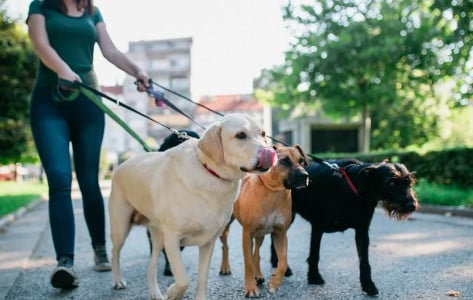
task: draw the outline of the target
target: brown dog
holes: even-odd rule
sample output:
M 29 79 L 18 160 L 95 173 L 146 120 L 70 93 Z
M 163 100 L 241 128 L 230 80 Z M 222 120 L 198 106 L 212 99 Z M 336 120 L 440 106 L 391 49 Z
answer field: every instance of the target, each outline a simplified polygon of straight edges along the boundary
M 287 237 L 286 233 L 292 219 L 291 189 L 306 188 L 308 184 L 308 174 L 304 168 L 307 164 L 307 157 L 298 144 L 292 147 L 274 147 L 278 158 L 277 164 L 271 168 L 268 173 L 261 175 L 248 174 L 243 178 L 240 193 L 233 207 L 233 215 L 243 227 L 243 233 L 242 242 L 244 258 L 245 276 L 245 285 L 244 289 L 246 297 L 259 297 L 259 291 L 256 285 L 264 282 L 264 278 L 260 269 L 259 256 L 259 249 L 266 234 L 271 234 L 273 239 L 278 258 L 278 266 L 268 283 L 270 293 L 274 293 L 279 288 L 288 266 L 287 259 Z M 231 273 L 229 264 L 227 239 L 231 220 L 220 237 L 223 246 L 222 261 L 220 275 L 227 275 Z

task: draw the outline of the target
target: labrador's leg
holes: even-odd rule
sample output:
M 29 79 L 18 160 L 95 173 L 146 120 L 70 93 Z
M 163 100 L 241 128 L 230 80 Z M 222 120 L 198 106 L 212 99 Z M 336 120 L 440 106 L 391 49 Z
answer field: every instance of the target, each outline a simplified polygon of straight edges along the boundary
M 122 289 L 126 288 L 126 283 L 121 276 L 120 263 L 120 252 L 131 228 L 131 217 L 133 213 L 133 209 L 126 201 L 118 191 L 112 191 L 109 204 L 110 226 L 112 246 L 112 265 L 113 289 Z
M 173 275 L 174 273 L 175 282 L 169 287 L 167 291 L 168 295 L 168 300 L 178 300 L 182 298 L 189 285 L 189 282 L 185 273 L 185 269 L 181 255 L 180 248 L 180 242 L 177 236 L 169 234 L 167 236 L 165 233 L 164 240 L 164 245 L 170 264 Z
M 196 288 L 195 299 L 198 300 L 205 300 L 207 295 L 207 288 L 208 274 L 210 266 L 210 263 L 215 243 L 216 239 L 213 239 L 206 244 L 199 247 L 199 259 L 198 276 L 198 280 Z
M 151 299 L 155 300 L 159 300 L 164 299 L 163 295 L 162 295 L 158 285 L 157 278 L 157 273 L 159 254 L 163 247 L 163 238 L 161 232 L 156 228 L 151 225 L 148 228 L 151 237 L 152 249 L 151 257 L 150 262 L 148 269 L 147 275 L 148 285 L 150 296 Z

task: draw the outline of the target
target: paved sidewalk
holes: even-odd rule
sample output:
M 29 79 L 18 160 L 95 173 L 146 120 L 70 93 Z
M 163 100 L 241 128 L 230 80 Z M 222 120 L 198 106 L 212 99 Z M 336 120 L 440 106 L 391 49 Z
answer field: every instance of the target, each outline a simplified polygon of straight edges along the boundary
M 28 209 L 23 210 L 15 221 L 0 230 L 0 299 L 21 299 L 22 289 L 31 291 L 31 289 L 40 291 L 42 286 L 49 282 L 49 278 L 44 278 L 45 269 L 53 269 L 55 265 L 54 254 L 48 220 L 48 208 L 47 201 L 40 200 Z M 104 273 L 98 274 L 93 271 L 93 254 L 83 216 L 81 201 L 73 200 L 76 220 L 76 267 L 79 277 L 86 286 L 98 286 L 90 289 L 91 296 L 86 299 L 100 299 L 103 295 L 97 294 L 94 298 L 94 293 L 103 290 L 103 281 L 109 282 L 110 273 Z M 145 272 L 143 268 L 148 260 L 149 250 L 144 227 L 136 227 L 129 236 L 122 253 L 123 257 L 127 257 L 128 264 L 132 261 L 136 268 L 131 267 L 125 270 L 130 280 L 134 275 L 142 277 Z M 443 214 L 449 216 L 473 217 L 473 210 L 454 207 L 440 207 L 424 205 L 420 212 Z M 74 296 L 65 292 L 59 292 L 54 289 L 48 289 L 47 295 L 39 293 L 37 299 L 74 298 Z M 120 299 L 134 299 L 137 295 L 127 294 L 136 291 L 136 287 L 122 291 Z M 33 283 L 23 284 L 26 272 L 30 278 L 34 277 Z M 103 191 L 105 198 L 109 196 L 109 186 L 105 185 Z M 187 255 L 195 257 L 195 250 L 190 249 L 185 251 Z M 218 280 L 223 285 L 228 284 L 227 280 L 232 280 L 232 278 Z M 237 235 L 238 226 L 234 226 L 233 234 Z M 109 254 L 111 246 L 109 240 L 107 246 Z M 169 278 L 164 280 L 169 283 L 173 280 Z M 74 198 L 79 200 L 79 195 L 75 194 Z M 11 289 L 16 285 L 15 292 Z M 196 278 L 190 278 L 193 283 Z M 107 227 L 107 240 L 109 236 Z M 217 273 L 216 269 L 211 272 Z M 216 248 L 220 246 L 217 242 Z M 107 286 L 107 290 L 111 287 Z

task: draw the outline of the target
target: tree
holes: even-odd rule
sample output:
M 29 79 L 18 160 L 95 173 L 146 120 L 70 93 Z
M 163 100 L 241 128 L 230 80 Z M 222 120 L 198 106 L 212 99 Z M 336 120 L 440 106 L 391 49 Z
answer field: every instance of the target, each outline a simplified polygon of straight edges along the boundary
M 455 85 L 455 91 L 457 92 L 455 96 L 458 105 L 464 105 L 468 102 L 473 101 L 473 22 L 473 0 L 434 0 L 430 10 L 437 12 L 442 15 L 443 20 L 439 21 L 438 27 L 443 27 L 446 32 L 448 32 L 443 41 L 445 45 L 444 49 L 447 51 L 449 57 L 453 60 L 453 64 L 456 68 Z
M 0 163 L 8 163 L 17 162 L 31 157 L 34 151 L 29 124 L 29 98 L 33 85 L 37 60 L 30 42 L 26 33 L 12 20 L 7 16 L 6 11 L 3 7 L 6 0 L 0 0 L 0 93 L 1 97 L 0 102 Z
M 414 144 L 422 144 L 437 135 L 441 110 L 448 109 L 436 96 L 436 85 L 456 72 L 455 60 L 445 57 L 444 41 L 451 32 L 450 26 L 436 26 L 445 18 L 440 10 L 433 11 L 428 3 L 402 0 L 398 1 L 372 0 L 342 0 L 314 1 L 309 4 L 303 4 L 297 7 L 289 3 L 285 9 L 284 17 L 295 36 L 295 40 L 286 56 L 284 64 L 263 73 L 264 81 L 270 83 L 274 95 L 273 103 L 277 105 L 303 105 L 305 112 L 320 108 L 326 115 L 336 118 L 342 117 L 355 118 L 361 115 L 365 130 L 369 129 L 370 119 L 373 130 L 371 137 L 371 149 L 404 147 Z

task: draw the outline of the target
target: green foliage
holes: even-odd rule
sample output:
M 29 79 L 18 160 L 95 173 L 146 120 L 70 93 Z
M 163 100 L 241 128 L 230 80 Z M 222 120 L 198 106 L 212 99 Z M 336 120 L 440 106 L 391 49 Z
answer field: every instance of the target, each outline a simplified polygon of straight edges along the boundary
M 295 41 L 286 55 L 285 64 L 263 72 L 257 82 L 259 86 L 274 91 L 273 104 L 287 108 L 301 105 L 306 113 L 318 110 L 335 119 L 360 116 L 366 125 L 370 117 L 372 128 L 371 149 L 402 148 L 415 144 L 423 144 L 439 135 L 442 112 L 453 106 L 437 96 L 436 89 L 439 84 L 459 74 L 458 61 L 450 56 L 451 48 L 444 41 L 451 39 L 451 27 L 442 10 L 430 7 L 433 2 L 410 1 L 350 0 L 314 1 L 294 7 L 290 2 L 285 9 L 285 19 L 295 35 Z
M 436 25 L 448 33 L 443 40 L 445 45 L 444 49 L 452 60 L 452 65 L 455 66 L 456 75 L 456 90 L 457 94 L 455 96 L 460 106 L 465 103 L 472 100 L 473 94 L 473 80 L 472 75 L 473 53 L 471 50 L 473 47 L 473 25 L 471 20 L 473 20 L 473 0 L 434 0 L 430 10 L 442 15 L 443 19 Z
M 323 159 L 340 158 L 355 158 L 367 162 L 380 162 L 386 159 L 392 162 L 399 162 L 405 164 L 408 169 L 416 173 L 416 178 L 425 180 L 432 184 L 437 184 L 465 189 L 473 187 L 473 173 L 471 170 L 471 161 L 473 161 L 473 148 L 454 148 L 438 151 L 430 151 L 423 154 L 412 151 L 386 151 L 374 152 L 365 154 L 361 153 L 341 153 L 333 154 L 330 153 L 315 155 Z
M 1 97 L 0 104 L 0 163 L 8 163 L 23 160 L 28 160 L 34 152 L 29 125 L 29 98 L 33 85 L 37 60 L 30 42 L 26 33 L 13 21 L 9 19 L 4 10 L 0 9 L 0 93 Z M 0 1 L 0 8 L 4 2 Z
M 21 207 L 27 205 L 33 201 L 46 196 L 47 192 L 47 186 L 45 183 L 29 182 L 24 182 L 20 183 L 14 182 L 0 182 L 0 216 L 2 216 L 15 211 Z
M 419 180 L 419 181 L 414 188 L 420 203 L 420 205 L 425 204 L 440 205 L 473 207 L 473 189 L 469 188 L 463 189 L 449 185 L 447 187 L 446 185 L 432 184 L 424 180 Z

